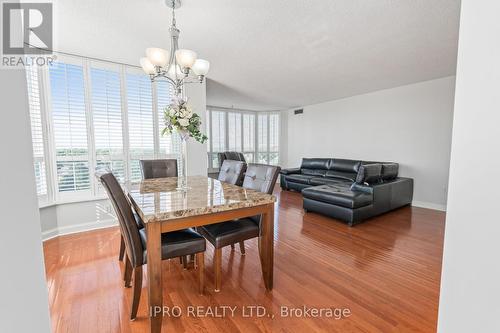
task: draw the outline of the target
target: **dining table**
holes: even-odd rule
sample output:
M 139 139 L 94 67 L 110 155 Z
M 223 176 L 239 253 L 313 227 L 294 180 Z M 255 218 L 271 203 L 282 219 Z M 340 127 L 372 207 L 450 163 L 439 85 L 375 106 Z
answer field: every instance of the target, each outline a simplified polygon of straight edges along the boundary
M 144 222 L 147 238 L 147 283 L 149 307 L 150 331 L 155 333 L 160 332 L 162 327 L 163 311 L 156 312 L 151 309 L 163 309 L 163 290 L 168 287 L 162 277 L 161 234 L 169 232 L 227 221 L 231 221 L 248 216 L 262 215 L 258 242 L 259 252 L 263 278 L 265 287 L 269 292 L 273 289 L 274 228 L 274 205 L 277 197 L 269 194 L 219 181 L 205 176 L 187 176 L 187 188 L 179 189 L 178 184 L 179 179 L 175 177 L 148 179 L 130 185 L 128 189 L 132 204 L 136 212 Z

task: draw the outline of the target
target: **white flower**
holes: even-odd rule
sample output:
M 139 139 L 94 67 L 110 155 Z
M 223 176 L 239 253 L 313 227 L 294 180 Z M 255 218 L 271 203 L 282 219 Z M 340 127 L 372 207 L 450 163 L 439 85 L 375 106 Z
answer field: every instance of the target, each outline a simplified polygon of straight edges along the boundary
M 193 112 L 191 108 L 187 108 L 185 112 L 185 117 L 189 119 L 192 118 L 193 114 Z
M 173 107 L 171 110 L 170 108 L 169 114 L 171 117 L 175 116 L 176 111 Z
M 189 120 L 187 119 L 182 118 L 178 119 L 179 124 L 184 127 L 187 127 L 189 124 Z

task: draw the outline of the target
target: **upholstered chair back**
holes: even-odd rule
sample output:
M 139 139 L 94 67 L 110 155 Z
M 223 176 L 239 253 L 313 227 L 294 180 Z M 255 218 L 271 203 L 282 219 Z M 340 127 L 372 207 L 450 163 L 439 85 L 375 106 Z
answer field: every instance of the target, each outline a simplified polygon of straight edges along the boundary
M 237 152 L 228 151 L 224 152 L 218 153 L 219 165 L 219 167 L 222 167 L 223 162 L 226 160 L 232 160 L 246 162 L 244 155 L 240 152 Z
M 240 161 L 230 160 L 225 160 L 222 165 L 218 176 L 218 180 L 229 183 L 235 185 L 241 186 L 243 179 L 244 174 L 246 170 L 246 163 Z
M 140 160 L 141 171 L 143 179 L 159 178 L 172 177 L 178 177 L 177 160 L 175 159 L 157 159 L 155 160 Z
M 122 234 L 125 242 L 125 247 L 127 255 L 133 267 L 137 267 L 143 265 L 143 246 L 141 241 L 137 224 L 136 224 L 132 209 L 120 185 L 115 177 L 112 173 L 106 173 L 99 176 L 99 177 L 111 201 L 117 216 Z
M 256 190 L 268 194 L 272 194 L 281 168 L 279 166 L 275 166 L 259 164 L 248 164 L 246 172 L 243 183 L 243 187 L 246 188 Z
M 268 194 L 272 194 L 279 174 L 281 169 L 279 166 L 275 166 L 259 164 L 248 164 L 242 187 L 255 190 Z M 249 218 L 257 224 L 260 225 L 261 215 L 257 215 Z

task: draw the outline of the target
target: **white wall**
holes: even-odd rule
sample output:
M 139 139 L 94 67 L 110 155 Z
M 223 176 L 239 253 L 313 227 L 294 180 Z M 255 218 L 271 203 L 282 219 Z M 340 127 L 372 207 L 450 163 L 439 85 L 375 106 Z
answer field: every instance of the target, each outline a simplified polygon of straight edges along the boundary
M 304 114 L 294 115 L 292 109 L 288 113 L 287 167 L 298 167 L 303 157 L 331 157 L 380 161 L 392 161 L 400 163 L 400 176 L 415 178 L 414 205 L 445 210 L 449 164 L 455 80 L 454 76 L 438 79 L 309 106 L 304 107 Z
M 47 291 L 42 250 L 40 222 L 36 195 L 28 108 L 26 82 L 24 70 L 4 70 L 0 73 L 0 99 L 1 103 L 0 122 L 0 150 L 2 158 L 0 165 L 0 209 L 2 216 L 2 229 L 0 233 L 0 251 L 2 266 L 0 277 L 0 283 L 2 290 L 0 301 L 1 316 L 0 323 L 0 332 L 50 332 Z
M 500 123 L 500 44 L 498 38 L 500 34 L 500 23 L 498 16 L 500 9 L 500 1 L 481 1 L 463 0 L 462 4 L 454 121 L 450 173 L 449 198 L 445 233 L 444 254 L 439 312 L 438 331 L 442 333 L 481 332 L 500 332 L 500 220 L 498 207 L 500 199 L 497 176 L 500 169 L 500 131 L 498 127 Z

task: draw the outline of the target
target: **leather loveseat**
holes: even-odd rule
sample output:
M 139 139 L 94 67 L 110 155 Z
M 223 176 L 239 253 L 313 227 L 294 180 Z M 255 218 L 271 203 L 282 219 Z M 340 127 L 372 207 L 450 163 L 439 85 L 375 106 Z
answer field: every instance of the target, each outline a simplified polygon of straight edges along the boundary
M 315 212 L 345 221 L 351 226 L 369 218 L 412 203 L 413 193 L 413 179 L 398 177 L 399 164 L 390 162 L 376 162 L 329 158 L 304 158 L 300 168 L 286 169 L 281 170 L 280 183 L 282 190 L 293 190 L 302 192 L 304 210 Z

